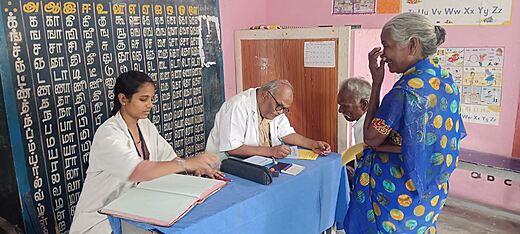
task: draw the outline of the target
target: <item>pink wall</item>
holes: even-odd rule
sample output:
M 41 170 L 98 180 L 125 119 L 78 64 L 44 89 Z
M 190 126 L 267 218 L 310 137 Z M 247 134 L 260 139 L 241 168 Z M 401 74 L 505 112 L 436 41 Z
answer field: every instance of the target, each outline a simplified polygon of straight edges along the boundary
M 267 23 L 272 24 L 276 24 L 296 26 L 307 26 L 330 25 L 340 26 L 347 25 L 362 24 L 364 28 L 380 28 L 393 15 L 360 15 L 356 16 L 336 15 L 332 15 L 332 0 L 307 0 L 303 1 L 297 0 L 285 0 L 281 1 L 277 0 L 266 0 L 268 4 L 267 19 Z
M 235 68 L 234 49 L 234 31 L 242 29 L 247 29 L 251 26 L 256 25 L 265 24 L 266 18 L 266 1 L 264 0 L 257 1 L 231 0 L 221 0 L 219 1 L 221 25 L 222 43 L 224 66 L 224 82 L 226 99 L 236 94 Z
M 480 151 L 498 154 L 507 156 L 511 156 L 520 85 L 520 79 L 516 79 L 517 74 L 520 74 L 520 68 L 517 64 L 520 60 L 520 22 L 520 4 L 514 4 L 512 26 L 495 27 L 491 26 L 485 27 L 447 27 L 447 40 L 443 47 L 496 47 L 505 46 L 504 83 L 502 93 L 502 109 L 499 126 L 494 126 L 475 124 L 466 124 L 469 136 L 462 142 L 462 147 Z M 252 25 L 265 24 L 277 24 L 291 26 L 307 26 L 330 25 L 338 26 L 360 24 L 364 28 L 379 28 L 394 15 L 373 15 L 343 16 L 331 14 L 332 0 L 286 0 L 282 1 L 276 0 L 253 1 L 221 0 L 222 33 L 224 56 L 224 67 L 226 90 L 226 97 L 233 96 L 235 92 L 233 30 L 247 28 Z M 372 48 L 366 48 L 364 55 L 359 47 L 355 49 L 354 65 L 358 59 L 366 61 L 366 54 Z
M 496 175 L 484 173 L 484 170 L 469 171 L 464 169 L 456 169 L 450 178 L 450 196 L 454 196 L 481 203 L 486 204 L 519 213 L 520 211 L 520 201 L 518 198 L 520 195 L 520 182 L 509 178 L 503 178 Z
M 370 71 L 368 67 L 368 61 L 367 57 L 369 51 L 376 47 L 381 47 L 380 38 L 380 29 L 357 29 L 352 31 L 351 42 L 351 57 L 356 59 L 351 59 L 350 63 L 351 67 L 350 72 L 350 76 L 352 77 L 356 76 L 357 77 L 361 76 L 371 83 Z M 381 91 L 382 95 L 383 94 L 387 93 L 393 86 L 397 79 L 397 75 L 392 73 L 386 68 L 385 77 Z M 381 99 L 384 97 L 381 95 Z

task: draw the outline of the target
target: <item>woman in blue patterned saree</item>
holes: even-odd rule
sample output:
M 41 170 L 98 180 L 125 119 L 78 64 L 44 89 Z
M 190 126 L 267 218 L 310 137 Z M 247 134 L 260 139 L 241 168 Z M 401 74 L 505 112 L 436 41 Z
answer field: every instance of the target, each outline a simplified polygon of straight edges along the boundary
M 436 233 L 436 222 L 439 214 L 446 201 L 448 190 L 448 179 L 456 166 L 459 154 L 459 142 L 466 134 L 460 114 L 460 100 L 459 89 L 448 72 L 440 67 L 431 56 L 435 54 L 438 45 L 444 42 L 445 32 L 443 28 L 434 25 L 424 16 L 412 13 L 404 13 L 393 18 L 384 26 L 381 35 L 383 50 L 375 48 L 368 54 L 369 66 L 373 80 L 371 97 L 364 126 L 364 140 L 369 147 L 359 156 L 349 208 L 346 220 L 346 230 L 348 234 L 411 233 Z M 385 62 L 391 72 L 403 74 L 379 105 L 381 86 L 383 82 Z

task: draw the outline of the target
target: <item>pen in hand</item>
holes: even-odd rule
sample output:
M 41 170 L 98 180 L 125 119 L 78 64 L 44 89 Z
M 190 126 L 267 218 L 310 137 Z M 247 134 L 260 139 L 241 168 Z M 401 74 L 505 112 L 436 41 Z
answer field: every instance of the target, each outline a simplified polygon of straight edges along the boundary
M 213 178 L 219 180 L 220 180 L 228 182 L 229 182 L 233 181 L 231 179 L 226 177 L 223 175 L 218 175 Z
M 272 163 L 274 163 L 274 165 L 277 165 L 278 163 L 276 159 L 274 158 L 276 157 L 271 157 L 272 159 Z
M 222 178 L 217 178 L 217 179 L 228 182 L 231 182 L 232 180 L 226 177 L 220 177 Z

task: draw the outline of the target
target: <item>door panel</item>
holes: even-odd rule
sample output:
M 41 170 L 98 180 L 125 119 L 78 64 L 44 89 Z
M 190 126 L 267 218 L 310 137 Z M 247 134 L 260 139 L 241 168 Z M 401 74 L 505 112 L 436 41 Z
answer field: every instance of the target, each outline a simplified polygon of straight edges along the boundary
M 337 129 L 338 125 L 337 114 L 337 104 L 336 95 L 338 83 L 338 66 L 331 68 L 304 68 L 304 43 L 310 41 L 336 41 L 336 62 L 338 53 L 338 39 L 263 39 L 261 40 L 241 40 L 242 79 L 243 90 L 253 87 L 257 87 L 266 82 L 275 79 L 285 79 L 290 81 L 294 88 L 294 102 L 287 115 L 292 125 L 298 133 L 313 139 L 327 141 L 332 147 L 335 152 L 337 148 Z

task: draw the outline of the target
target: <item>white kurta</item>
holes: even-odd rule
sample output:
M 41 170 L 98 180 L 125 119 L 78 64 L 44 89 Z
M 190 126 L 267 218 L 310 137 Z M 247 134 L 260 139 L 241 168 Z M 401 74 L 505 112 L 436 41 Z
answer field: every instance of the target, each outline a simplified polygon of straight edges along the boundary
M 89 161 L 89 165 L 80 198 L 76 207 L 70 233 L 111 233 L 112 230 L 106 216 L 98 213 L 97 211 L 119 196 L 135 184 L 128 179 L 136 167 L 142 160 L 139 156 L 126 124 L 119 112 L 115 116 L 111 117 L 98 128 L 94 136 L 90 152 Z M 156 128 L 149 119 L 142 119 L 137 122 L 143 138 L 150 153 L 150 161 L 164 161 L 171 160 L 177 156 L 172 147 L 158 132 Z
M 256 92 L 257 88 L 251 88 L 236 95 L 224 103 L 216 115 L 214 125 L 211 131 L 207 142 L 206 151 L 215 153 L 224 152 L 235 149 L 243 145 L 255 146 L 259 146 L 258 125 L 258 106 L 256 98 Z M 270 128 L 271 142 L 273 146 L 282 144 L 281 138 L 296 132 L 291 126 L 287 117 L 283 113 L 273 119 L 270 123 Z
M 366 115 L 366 113 L 365 113 L 352 125 L 353 129 L 354 143 L 355 144 L 363 143 L 364 141 L 363 132 L 363 128 Z

